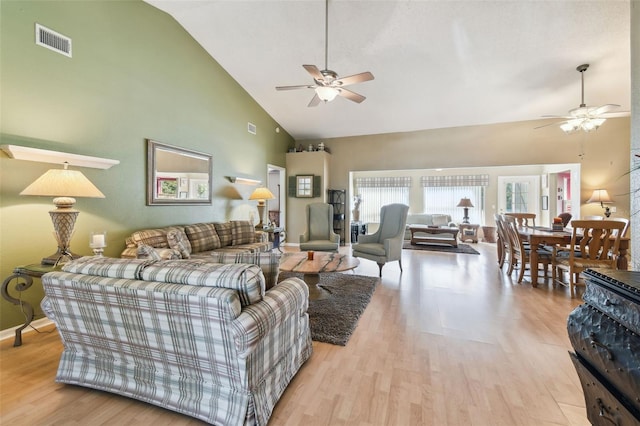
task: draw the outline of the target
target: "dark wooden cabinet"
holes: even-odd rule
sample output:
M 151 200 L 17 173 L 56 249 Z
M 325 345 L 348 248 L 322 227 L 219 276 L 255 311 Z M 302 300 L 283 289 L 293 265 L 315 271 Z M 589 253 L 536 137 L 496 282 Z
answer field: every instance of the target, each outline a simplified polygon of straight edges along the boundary
M 333 226 L 334 232 L 340 236 L 340 244 L 344 246 L 346 241 L 345 236 L 345 219 L 346 197 L 346 190 L 328 189 L 328 198 L 329 202 L 333 207 Z
M 570 354 L 583 387 L 588 419 L 594 425 L 640 425 L 640 272 L 600 270 L 591 269 L 584 272 L 587 286 L 584 296 L 585 303 L 577 308 L 569 315 L 567 326 L 569 337 L 575 353 Z

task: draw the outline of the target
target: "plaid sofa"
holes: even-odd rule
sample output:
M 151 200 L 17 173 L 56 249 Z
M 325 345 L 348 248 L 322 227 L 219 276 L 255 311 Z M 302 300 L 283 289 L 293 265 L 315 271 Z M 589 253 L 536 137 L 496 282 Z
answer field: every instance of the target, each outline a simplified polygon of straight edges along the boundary
M 243 253 L 266 252 L 271 251 L 273 246 L 265 232 L 256 230 L 249 221 L 229 221 L 231 222 L 199 223 L 188 225 L 178 225 L 161 228 L 136 231 L 130 236 L 126 238 L 126 248 L 121 254 L 121 258 L 132 258 L 160 260 L 200 258 L 206 259 L 213 253 Z
M 222 264 L 199 260 L 154 260 L 84 257 L 65 264 L 62 271 L 45 274 L 42 281 L 46 296 L 42 303 L 43 311 L 55 322 L 64 346 L 55 381 L 98 389 L 141 400 L 218 425 L 266 425 L 275 405 L 293 377 L 312 352 L 308 314 L 308 287 L 298 278 L 285 279 L 266 292 L 263 271 L 258 265 L 243 263 Z

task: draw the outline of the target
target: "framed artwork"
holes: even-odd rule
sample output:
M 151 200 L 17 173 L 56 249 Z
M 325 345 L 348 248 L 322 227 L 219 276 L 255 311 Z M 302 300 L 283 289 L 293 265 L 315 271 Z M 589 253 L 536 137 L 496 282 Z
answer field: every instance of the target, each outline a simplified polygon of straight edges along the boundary
M 296 197 L 307 198 L 313 198 L 313 175 L 296 175 Z
M 545 195 L 544 194 L 541 198 L 541 209 L 544 210 L 548 210 L 549 208 L 549 197 Z

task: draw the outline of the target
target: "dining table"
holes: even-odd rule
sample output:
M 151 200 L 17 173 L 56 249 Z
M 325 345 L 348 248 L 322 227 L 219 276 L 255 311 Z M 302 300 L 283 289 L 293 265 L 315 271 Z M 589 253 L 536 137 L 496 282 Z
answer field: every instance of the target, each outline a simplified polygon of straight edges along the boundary
M 553 231 L 549 228 L 541 227 L 518 227 L 518 232 L 523 241 L 527 241 L 531 247 L 536 247 L 539 245 L 554 245 L 567 246 L 571 243 L 572 229 L 566 228 L 561 231 Z M 620 237 L 619 254 L 616 265 L 618 270 L 628 270 L 628 265 L 627 255 L 630 244 L 630 238 L 626 237 Z M 530 250 L 530 262 L 531 266 L 530 270 L 532 287 L 537 287 L 538 281 L 538 255 L 537 250 Z

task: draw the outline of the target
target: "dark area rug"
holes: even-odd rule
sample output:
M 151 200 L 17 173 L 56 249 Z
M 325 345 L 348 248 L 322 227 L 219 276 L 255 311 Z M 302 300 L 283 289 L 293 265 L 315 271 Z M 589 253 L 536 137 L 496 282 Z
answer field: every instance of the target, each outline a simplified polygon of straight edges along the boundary
M 409 241 L 404 241 L 403 245 L 403 249 L 419 250 L 426 251 L 433 251 L 451 253 L 474 254 L 478 255 L 481 254 L 468 244 L 461 244 L 459 243 L 457 248 L 445 245 L 425 244 L 412 245 Z
M 369 303 L 376 286 L 380 282 L 380 278 L 344 273 L 326 273 L 320 275 L 320 286 L 331 294 L 326 299 L 318 300 L 310 300 L 308 310 L 312 340 L 338 345 L 345 346 L 356 327 L 359 319 Z M 279 280 L 294 276 L 302 279 L 301 273 L 280 272 Z

